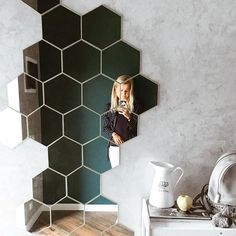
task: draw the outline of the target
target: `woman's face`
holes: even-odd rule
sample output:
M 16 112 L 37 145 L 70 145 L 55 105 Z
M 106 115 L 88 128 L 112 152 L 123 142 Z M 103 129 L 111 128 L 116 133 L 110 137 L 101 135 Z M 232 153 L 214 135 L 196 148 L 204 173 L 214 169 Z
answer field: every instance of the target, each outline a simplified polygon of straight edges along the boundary
M 116 87 L 116 92 L 117 96 L 119 99 L 120 100 L 124 100 L 128 101 L 129 100 L 130 92 L 130 84 L 128 83 L 124 84 L 120 84 L 122 85 Z

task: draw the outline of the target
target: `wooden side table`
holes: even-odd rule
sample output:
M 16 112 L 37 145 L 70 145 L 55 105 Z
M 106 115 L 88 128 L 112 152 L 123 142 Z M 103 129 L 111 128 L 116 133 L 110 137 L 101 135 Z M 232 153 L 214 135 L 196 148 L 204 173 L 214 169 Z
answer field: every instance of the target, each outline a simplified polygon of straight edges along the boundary
M 147 200 L 143 199 L 142 206 L 142 236 L 199 236 L 236 236 L 236 226 L 234 225 L 230 228 L 225 229 L 216 227 L 212 224 L 211 220 L 193 220 L 161 218 L 155 218 L 150 215 L 149 209 L 149 205 Z

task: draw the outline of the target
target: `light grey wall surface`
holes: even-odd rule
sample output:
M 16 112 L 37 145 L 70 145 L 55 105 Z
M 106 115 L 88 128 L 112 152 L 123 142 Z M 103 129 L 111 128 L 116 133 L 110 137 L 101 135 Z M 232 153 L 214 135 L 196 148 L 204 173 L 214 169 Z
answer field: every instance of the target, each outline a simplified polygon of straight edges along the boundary
M 216 159 L 223 153 L 231 149 L 236 149 L 236 45 L 236 0 L 230 0 L 137 0 L 88 0 L 84 1 L 76 0 L 63 0 L 64 4 L 78 13 L 83 14 L 103 3 L 123 16 L 123 39 L 140 50 L 142 55 L 141 66 L 141 71 L 144 75 L 160 84 L 159 106 L 140 116 L 139 124 L 138 137 L 123 144 L 121 149 L 122 157 L 120 166 L 104 174 L 102 178 L 102 190 L 104 195 L 119 204 L 119 222 L 135 230 L 136 235 L 140 235 L 141 211 L 141 197 L 148 197 L 154 172 L 148 162 L 152 160 L 167 161 L 184 168 L 185 174 L 176 191 L 176 195 L 184 193 L 194 196 L 199 192 L 203 184 L 207 183 Z M 10 224 L 14 225 L 14 208 L 29 199 L 31 192 L 31 178 L 47 166 L 46 148 L 32 141 L 28 140 L 12 151 L 0 144 L 0 207 L 1 231 L 4 235 L 29 235 L 13 226 L 9 228 Z M 23 68 L 22 50 L 32 44 L 41 39 L 41 24 L 39 15 L 20 1 L 11 0 L 7 1 L 0 0 L 0 111 L 7 107 L 6 84 L 22 72 Z

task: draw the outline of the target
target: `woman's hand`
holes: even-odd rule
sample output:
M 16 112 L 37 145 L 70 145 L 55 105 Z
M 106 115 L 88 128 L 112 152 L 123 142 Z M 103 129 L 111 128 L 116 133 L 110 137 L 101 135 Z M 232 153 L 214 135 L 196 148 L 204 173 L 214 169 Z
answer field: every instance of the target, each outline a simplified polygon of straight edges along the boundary
M 118 112 L 124 116 L 129 122 L 131 118 L 131 114 L 130 111 L 126 108 L 124 108 L 120 107 L 119 109 L 118 107 Z
M 123 143 L 124 141 L 122 139 L 117 133 L 113 132 L 112 135 L 112 137 L 116 145 L 119 145 Z

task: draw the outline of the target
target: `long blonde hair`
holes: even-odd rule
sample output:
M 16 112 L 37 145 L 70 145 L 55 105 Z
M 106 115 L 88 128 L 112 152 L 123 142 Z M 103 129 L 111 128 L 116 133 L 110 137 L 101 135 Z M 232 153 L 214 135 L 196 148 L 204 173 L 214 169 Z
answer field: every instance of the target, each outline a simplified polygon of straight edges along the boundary
M 130 86 L 130 90 L 129 99 L 127 105 L 128 110 L 131 112 L 133 112 L 134 108 L 134 101 L 133 86 L 133 82 L 131 78 L 130 80 L 130 76 L 126 75 L 122 75 L 118 77 L 114 83 L 112 88 L 111 99 L 111 105 L 110 110 L 112 111 L 116 111 L 119 105 L 119 99 L 116 93 L 116 88 L 122 84 L 129 84 Z

